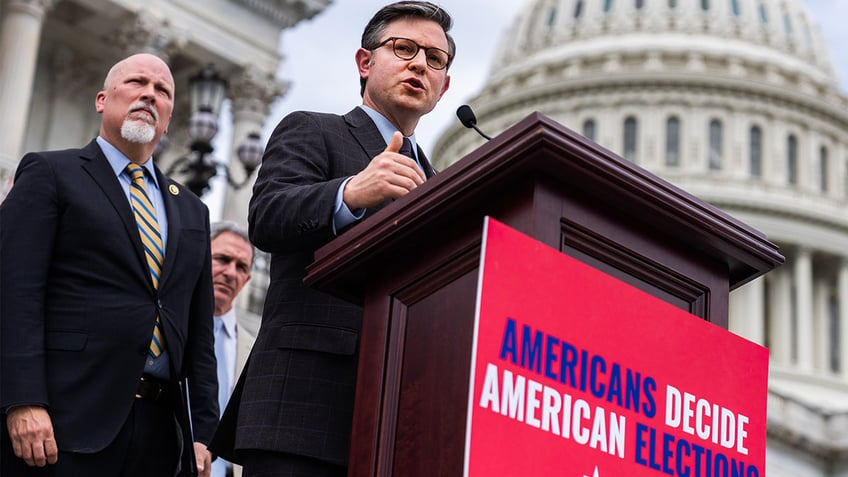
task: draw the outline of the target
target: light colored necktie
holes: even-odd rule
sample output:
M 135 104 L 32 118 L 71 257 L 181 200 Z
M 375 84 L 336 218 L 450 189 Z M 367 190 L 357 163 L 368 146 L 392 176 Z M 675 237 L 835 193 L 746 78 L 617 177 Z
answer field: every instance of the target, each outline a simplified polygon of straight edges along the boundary
M 228 339 L 228 332 L 221 318 L 215 318 L 214 325 L 215 353 L 217 362 L 218 394 L 220 413 L 223 414 L 225 408 L 229 397 L 229 382 L 228 363 L 226 353 L 226 347 Z
M 222 319 L 216 317 L 214 320 L 214 328 L 215 352 L 217 363 L 218 390 L 219 410 L 221 416 L 223 414 L 230 396 L 230 374 L 228 371 L 228 363 L 226 355 L 226 347 L 230 338 L 227 330 Z M 210 477 L 226 477 L 228 474 L 227 470 L 232 464 L 219 456 L 212 464 Z
M 146 259 L 154 288 L 158 289 L 164 258 L 164 251 L 155 209 L 146 191 L 144 179 L 144 168 L 131 162 L 126 168 L 131 178 L 130 193 L 130 200 L 143 246 Z M 154 357 L 158 357 L 164 348 L 165 344 L 159 315 L 157 313 L 153 334 L 149 348 L 149 354 Z

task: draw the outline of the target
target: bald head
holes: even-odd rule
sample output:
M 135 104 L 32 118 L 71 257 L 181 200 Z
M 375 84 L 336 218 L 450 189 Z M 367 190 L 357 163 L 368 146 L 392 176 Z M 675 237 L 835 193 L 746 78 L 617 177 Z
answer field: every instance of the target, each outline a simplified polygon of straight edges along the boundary
M 172 114 L 174 99 L 174 78 L 168 66 L 161 58 L 151 54 L 144 53 L 131 56 L 120 61 L 110 69 L 104 81 L 104 88 L 97 95 L 95 105 L 97 112 L 102 115 L 100 135 L 127 156 L 133 162 L 140 164 L 148 161 L 161 136 L 166 133 Z
M 130 56 L 113 65 L 107 74 L 104 83 L 103 89 L 108 90 L 110 85 L 120 73 L 136 64 L 157 64 L 167 70 L 170 77 L 170 81 L 172 86 L 174 85 L 173 77 L 167 64 L 160 58 L 152 54 L 146 53 L 138 53 Z

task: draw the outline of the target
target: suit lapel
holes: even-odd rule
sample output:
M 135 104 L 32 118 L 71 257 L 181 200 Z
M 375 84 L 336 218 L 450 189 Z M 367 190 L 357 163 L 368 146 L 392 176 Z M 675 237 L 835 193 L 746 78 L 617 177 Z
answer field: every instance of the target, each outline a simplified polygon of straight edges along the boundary
M 143 248 L 134 216 L 126 195 L 121 186 L 112 168 L 96 141 L 92 141 L 82 150 L 81 157 L 86 160 L 81 167 L 88 173 L 103 192 L 109 202 L 115 210 L 122 223 L 135 252 L 137 258 L 142 270 L 147 273 L 149 282 L 149 274 Z
M 366 162 L 363 167 L 367 165 L 367 161 L 377 156 L 386 149 L 386 143 L 375 124 L 367 114 L 361 108 L 357 107 L 352 110 L 343 116 L 352 134 L 363 148 L 367 156 Z
M 166 245 L 166 249 L 163 269 L 160 284 L 160 288 L 166 283 L 173 269 L 173 263 L 177 256 L 177 248 L 179 243 L 182 227 L 181 209 L 179 205 L 180 197 L 178 188 L 156 167 L 156 174 L 167 215 L 168 229 L 168 240 Z M 178 191 L 175 195 L 172 191 L 174 190 Z

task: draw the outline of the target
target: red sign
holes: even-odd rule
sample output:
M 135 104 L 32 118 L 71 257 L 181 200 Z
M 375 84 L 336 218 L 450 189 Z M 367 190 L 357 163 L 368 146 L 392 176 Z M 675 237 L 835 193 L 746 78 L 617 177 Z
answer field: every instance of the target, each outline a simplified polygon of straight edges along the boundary
M 685 477 L 757 477 L 765 475 L 765 457 L 768 350 L 703 320 L 492 220 L 487 218 L 480 272 L 472 365 L 464 475 L 473 477 L 554 475 L 572 477 L 670 476 Z

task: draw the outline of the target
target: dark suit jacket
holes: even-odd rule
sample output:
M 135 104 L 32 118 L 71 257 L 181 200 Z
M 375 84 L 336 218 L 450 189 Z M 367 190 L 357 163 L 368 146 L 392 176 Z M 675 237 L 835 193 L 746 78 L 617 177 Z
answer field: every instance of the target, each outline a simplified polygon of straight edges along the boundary
M 87 453 L 100 451 L 113 440 L 131 410 L 158 310 L 164 327 L 166 344 L 177 379 L 187 376 L 190 382 L 192 418 L 196 441 L 209 442 L 217 422 L 217 387 L 212 325 L 213 304 L 208 211 L 198 198 L 156 170 L 168 218 L 168 241 L 159 291 L 153 289 L 133 213 L 126 196 L 99 146 L 93 141 L 84 148 L 28 154 L 20 161 L 13 188 L 0 207 L 0 352 L 0 410 L 21 404 L 40 404 L 48 408 L 60 450 Z
M 345 115 L 294 112 L 280 122 L 269 141 L 250 204 L 249 225 L 252 242 L 259 248 L 272 254 L 270 284 L 266 298 L 261 327 L 250 357 L 227 407 L 212 446 L 212 451 L 238 462 L 237 450 L 253 449 L 277 451 L 312 457 L 343 465 L 347 463 L 350 437 L 357 364 L 357 352 L 362 315 L 361 308 L 304 286 L 305 267 L 312 262 L 314 251 L 334 238 L 332 226 L 336 194 L 342 182 L 365 168 L 371 159 L 385 150 L 386 144 L 372 120 L 358 107 Z M 434 174 L 420 148 L 419 153 L 428 176 Z M 366 210 L 366 215 L 372 214 L 378 208 Z

